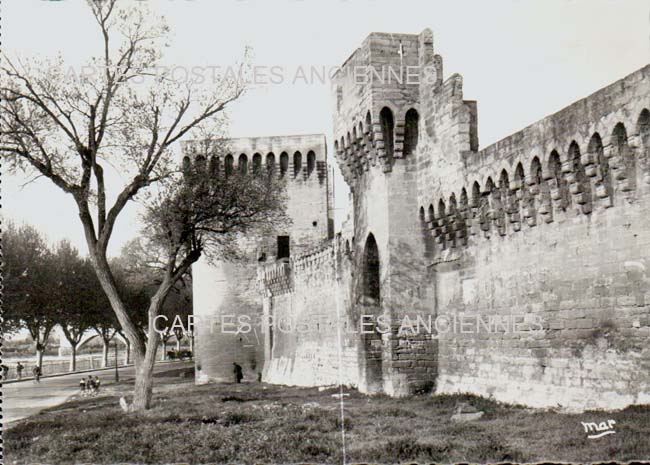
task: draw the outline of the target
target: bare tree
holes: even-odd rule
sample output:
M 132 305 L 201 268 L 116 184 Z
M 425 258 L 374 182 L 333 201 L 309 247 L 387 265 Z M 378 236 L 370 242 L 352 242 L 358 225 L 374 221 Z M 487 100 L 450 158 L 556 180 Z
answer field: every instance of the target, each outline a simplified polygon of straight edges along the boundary
M 160 20 L 153 21 L 141 4 L 126 10 L 117 7 L 116 0 L 88 0 L 91 16 L 97 24 L 101 45 L 98 55 L 92 58 L 89 64 L 97 73 L 71 76 L 62 60 L 36 62 L 3 56 L 0 113 L 0 122 L 3 128 L 0 152 L 11 168 L 20 168 L 45 178 L 72 197 L 76 205 L 95 272 L 124 333 L 131 343 L 136 366 L 136 383 L 131 410 L 148 409 L 151 400 L 153 360 L 158 340 L 150 325 L 148 342 L 130 316 L 118 289 L 107 255 L 107 249 L 117 220 L 127 204 L 145 189 L 174 173 L 172 149 L 177 142 L 195 132 L 222 134 L 224 109 L 242 94 L 244 88 L 240 73 L 233 73 L 201 87 L 201 77 L 181 83 L 172 81 L 168 73 L 158 72 L 162 45 L 168 29 Z M 149 316 L 157 313 L 172 285 L 200 255 L 202 249 L 194 249 L 187 255 L 171 254 L 169 272 L 150 302 Z M 106 170 L 112 167 L 127 181 L 109 192 Z

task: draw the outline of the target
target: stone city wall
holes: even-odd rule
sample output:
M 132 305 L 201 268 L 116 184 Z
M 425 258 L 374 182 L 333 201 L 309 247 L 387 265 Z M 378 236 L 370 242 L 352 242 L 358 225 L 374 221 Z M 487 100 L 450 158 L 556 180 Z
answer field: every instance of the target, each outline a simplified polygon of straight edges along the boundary
M 435 194 L 420 209 L 421 218 L 434 242 L 432 259 L 438 315 L 466 322 L 465 328 L 440 334 L 438 392 L 470 392 L 493 396 L 500 400 L 547 407 L 558 404 L 578 408 L 608 408 L 650 402 L 650 171 L 649 156 L 650 112 L 650 66 L 645 68 L 477 153 L 464 153 L 464 165 L 439 173 L 442 178 L 462 172 L 457 184 L 443 183 L 421 189 Z M 476 316 L 485 321 L 510 320 L 509 328 L 477 331 Z
M 292 259 L 281 267 L 270 265 L 260 269 L 259 280 L 265 292 L 265 313 L 269 343 L 269 352 L 264 371 L 263 381 L 279 384 L 306 386 L 315 386 L 340 384 L 358 386 L 358 328 L 348 316 L 350 305 L 349 286 L 351 269 L 349 256 L 344 247 L 342 239 L 338 237 L 322 247 L 304 253 Z

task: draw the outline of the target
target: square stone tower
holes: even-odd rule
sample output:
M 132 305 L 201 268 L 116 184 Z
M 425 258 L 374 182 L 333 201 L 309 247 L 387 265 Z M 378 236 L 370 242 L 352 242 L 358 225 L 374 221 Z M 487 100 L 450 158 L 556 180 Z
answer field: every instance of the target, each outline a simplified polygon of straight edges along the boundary
M 439 57 L 434 56 L 431 30 L 426 30 L 419 35 L 379 33 L 372 33 L 343 65 L 333 80 L 335 148 L 337 160 L 353 197 L 355 278 L 353 284 L 353 303 L 349 310 L 353 319 L 391 321 L 391 332 L 381 331 L 377 326 L 372 334 L 363 334 L 360 346 L 361 373 L 360 390 L 368 392 L 384 392 L 394 396 L 434 387 L 436 375 L 436 347 L 430 333 L 403 331 L 402 322 L 422 318 L 425 322 L 434 314 L 434 300 L 427 276 L 424 235 L 418 219 L 418 188 L 417 177 L 419 142 L 426 121 L 420 114 L 432 112 L 428 103 L 429 91 L 439 85 L 441 70 Z
M 243 367 L 245 380 L 256 381 L 263 371 L 266 329 L 262 323 L 262 297 L 257 285 L 257 267 L 262 263 L 285 262 L 291 257 L 332 238 L 333 223 L 331 215 L 325 136 L 320 134 L 239 138 L 224 140 L 219 154 L 206 153 L 202 141 L 189 141 L 183 147 L 183 164 L 187 170 L 201 163 L 209 167 L 214 176 L 224 176 L 230 171 L 238 170 L 252 176 L 271 174 L 286 182 L 287 199 L 286 212 L 291 221 L 284 229 L 258 234 L 249 234 L 238 239 L 240 248 L 245 256 L 242 260 L 210 262 L 202 257 L 193 267 L 193 302 L 195 321 L 195 345 L 197 372 L 196 379 L 199 384 L 211 382 L 231 382 L 233 378 L 233 362 Z M 246 330 L 237 332 L 238 326 Z

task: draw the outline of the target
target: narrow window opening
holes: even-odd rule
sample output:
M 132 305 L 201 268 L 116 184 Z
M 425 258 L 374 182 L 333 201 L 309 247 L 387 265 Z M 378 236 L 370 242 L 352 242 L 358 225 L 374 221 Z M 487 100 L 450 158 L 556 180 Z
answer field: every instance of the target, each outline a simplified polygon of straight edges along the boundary
M 230 176 L 233 172 L 233 167 L 234 161 L 233 156 L 229 154 L 229 155 L 226 156 L 225 161 L 225 172 L 226 176 Z
M 419 131 L 418 124 L 419 126 L 419 115 L 415 109 L 410 109 L 405 116 L 404 150 L 404 156 L 410 155 L 415 152 L 418 143 Z
M 382 131 L 385 147 L 386 154 L 389 158 L 393 158 L 394 142 L 394 122 L 393 115 L 390 109 L 385 107 L 380 111 L 380 116 Z
M 294 177 L 295 177 L 299 174 L 302 169 L 302 156 L 300 152 L 295 152 L 293 157 L 294 171 Z
M 238 163 L 238 167 L 241 174 L 246 174 L 248 171 L 248 159 L 246 155 L 242 153 L 239 157 Z
M 374 236 L 370 234 L 366 242 L 364 257 L 364 295 L 374 304 L 379 304 L 380 300 L 380 265 L 378 248 Z
M 311 175 L 315 168 L 316 164 L 316 156 L 314 152 L 313 151 L 309 151 L 307 155 L 307 167 L 308 175 Z
M 253 173 L 255 174 L 259 174 L 261 170 L 262 161 L 262 157 L 259 153 L 255 153 L 253 156 Z
M 282 152 L 280 156 L 280 168 L 281 176 L 283 177 L 286 173 L 288 169 L 288 155 L 286 152 Z
M 277 258 L 280 259 L 286 258 L 290 258 L 290 236 L 277 236 Z

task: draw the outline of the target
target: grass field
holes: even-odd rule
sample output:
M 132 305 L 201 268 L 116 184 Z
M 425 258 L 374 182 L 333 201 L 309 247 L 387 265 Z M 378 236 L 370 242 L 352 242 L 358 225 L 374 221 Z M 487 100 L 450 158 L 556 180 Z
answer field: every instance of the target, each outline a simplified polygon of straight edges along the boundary
M 305 463 L 343 463 L 342 424 L 345 431 L 346 462 L 515 462 L 570 461 L 574 462 L 625 461 L 650 458 L 650 406 L 634 407 L 615 412 L 587 412 L 583 414 L 565 414 L 504 405 L 487 399 L 467 395 L 449 396 L 417 396 L 404 399 L 364 396 L 353 390 L 344 390 L 344 418 L 341 422 L 340 400 L 332 396 L 339 389 L 327 390 L 292 388 L 260 384 L 230 384 L 195 386 L 192 378 L 179 378 L 179 372 L 156 378 L 155 406 L 147 413 L 124 415 L 118 407 L 118 398 L 131 387 L 118 384 L 98 398 L 76 399 L 14 425 L 4 433 L 5 463 L 189 463 L 227 462 L 232 463 Z M 589 440 L 580 422 L 603 421 L 616 420 L 616 434 Z M 453 422 L 450 418 L 459 402 L 469 403 L 486 413 L 480 420 L 464 423 Z

